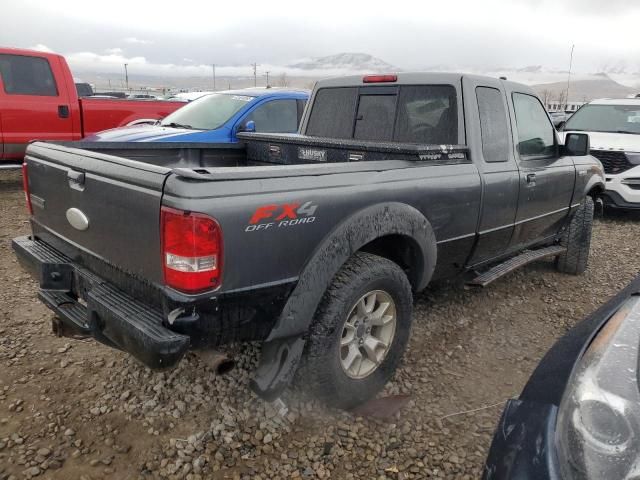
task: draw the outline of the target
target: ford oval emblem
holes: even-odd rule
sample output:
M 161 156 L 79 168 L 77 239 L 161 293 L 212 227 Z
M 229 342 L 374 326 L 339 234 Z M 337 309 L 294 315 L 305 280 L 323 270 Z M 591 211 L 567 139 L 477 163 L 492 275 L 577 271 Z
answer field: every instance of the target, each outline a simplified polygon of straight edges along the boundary
M 80 210 L 76 208 L 71 208 L 66 211 L 66 217 L 71 226 L 78 230 L 84 231 L 88 229 L 89 225 L 89 221 L 86 215 Z

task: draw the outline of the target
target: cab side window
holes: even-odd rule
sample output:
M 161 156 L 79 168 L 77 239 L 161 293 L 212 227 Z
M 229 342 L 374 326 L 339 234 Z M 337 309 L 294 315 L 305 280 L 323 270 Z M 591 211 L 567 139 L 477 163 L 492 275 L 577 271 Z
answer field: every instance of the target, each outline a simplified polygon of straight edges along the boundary
M 532 158 L 547 158 L 554 157 L 556 153 L 555 137 L 554 128 L 550 122 L 542 105 L 538 99 L 531 95 L 519 93 L 513 93 L 512 97 L 514 106 L 518 136 L 518 152 L 523 159 Z
M 39 57 L 32 57 L 19 55 L 5 54 L 0 54 L 0 73 L 6 94 L 13 95 L 59 96 L 51 68 L 47 59 Z
M 284 99 L 282 100 L 273 100 L 259 106 L 246 117 L 245 123 L 251 120 L 255 121 L 256 132 L 271 133 L 296 133 L 298 129 L 298 107 L 295 99 Z
M 509 145 L 508 138 L 509 134 L 506 111 L 502 93 L 497 89 L 489 87 L 477 87 L 476 92 L 480 121 L 482 145 L 483 157 L 485 162 L 506 162 L 509 158 Z

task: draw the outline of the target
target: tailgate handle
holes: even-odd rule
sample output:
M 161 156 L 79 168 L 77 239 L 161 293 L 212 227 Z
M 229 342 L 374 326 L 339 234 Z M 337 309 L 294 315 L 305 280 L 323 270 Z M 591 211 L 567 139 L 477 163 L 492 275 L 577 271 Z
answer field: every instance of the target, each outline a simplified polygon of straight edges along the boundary
M 67 177 L 70 188 L 78 190 L 83 191 L 85 186 L 85 173 L 72 170 L 67 171 Z

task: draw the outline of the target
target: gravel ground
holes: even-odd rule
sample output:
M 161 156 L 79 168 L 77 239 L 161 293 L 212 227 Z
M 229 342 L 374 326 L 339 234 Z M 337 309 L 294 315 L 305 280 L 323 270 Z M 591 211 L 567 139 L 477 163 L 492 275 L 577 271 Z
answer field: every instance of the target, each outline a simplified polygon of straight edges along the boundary
M 54 479 L 221 478 L 245 479 L 326 478 L 344 479 L 478 478 L 504 400 L 517 395 L 540 358 L 560 335 L 631 280 L 640 269 L 637 241 L 640 236 L 640 217 L 625 214 L 596 221 L 589 270 L 579 278 L 555 273 L 551 262 L 541 262 L 520 270 L 482 290 L 467 291 L 458 284 L 436 286 L 416 297 L 412 338 L 403 365 L 385 392 L 411 395 L 409 405 L 390 421 L 382 422 L 327 409 L 294 391 L 287 394 L 289 414 L 282 418 L 273 407 L 255 398 L 247 388 L 250 372 L 257 362 L 258 345 L 242 345 L 231 347 L 239 365 L 228 376 L 218 377 L 196 356 L 191 354 L 174 370 L 154 374 L 124 354 L 92 342 L 57 338 L 50 333 L 51 313 L 36 300 L 36 285 L 16 262 L 10 246 L 11 237 L 29 232 L 19 173 L 0 173 L 0 366 L 0 480 L 37 477 Z

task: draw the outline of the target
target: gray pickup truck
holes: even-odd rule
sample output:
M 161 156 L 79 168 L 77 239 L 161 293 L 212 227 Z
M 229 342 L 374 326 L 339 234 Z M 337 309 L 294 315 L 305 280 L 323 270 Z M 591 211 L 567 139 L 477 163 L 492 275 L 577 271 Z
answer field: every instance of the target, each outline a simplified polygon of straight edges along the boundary
M 26 195 L 31 213 L 32 236 L 13 239 L 16 255 L 40 282 L 39 298 L 54 311 L 53 330 L 63 336 L 88 336 L 125 351 L 153 369 L 175 366 L 189 348 L 204 349 L 235 341 L 262 340 L 261 360 L 250 384 L 265 399 L 276 399 L 296 376 L 311 391 L 333 405 L 349 408 L 375 395 L 393 375 L 410 337 L 413 295 L 433 281 L 466 273 L 471 284 L 483 286 L 519 266 L 542 257 L 555 257 L 558 270 L 577 275 L 587 267 L 595 198 L 605 189 L 601 164 L 589 154 L 589 137 L 570 133 L 562 146 L 542 104 L 529 88 L 512 82 L 459 74 L 405 74 L 339 78 L 318 82 L 303 117 L 300 135 L 242 133 L 247 150 L 233 155 L 206 145 L 176 146 L 169 152 L 150 143 L 134 152 L 129 145 L 32 143 L 28 148 L 24 169 Z

